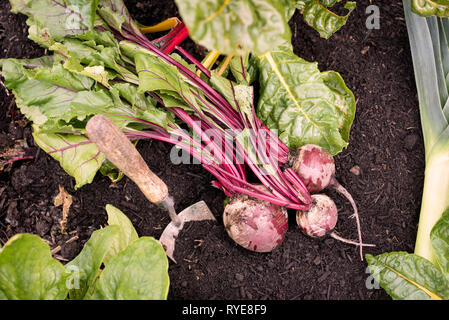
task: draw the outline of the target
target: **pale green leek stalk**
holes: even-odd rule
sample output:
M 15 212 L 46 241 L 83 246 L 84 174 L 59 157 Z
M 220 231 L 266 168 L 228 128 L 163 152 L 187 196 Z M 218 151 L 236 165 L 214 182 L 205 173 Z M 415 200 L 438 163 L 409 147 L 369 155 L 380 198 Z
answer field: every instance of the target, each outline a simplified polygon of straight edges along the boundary
M 415 249 L 415 254 L 423 257 L 436 264 L 435 256 L 431 245 L 430 236 L 431 229 L 440 218 L 443 212 L 449 205 L 449 102 L 448 98 L 449 70 L 449 22 L 447 18 L 429 17 L 425 18 L 411 12 L 410 0 L 404 0 L 403 2 L 414 67 L 416 84 L 418 93 L 421 122 L 424 139 L 426 165 L 424 186 L 420 216 Z
M 440 218 L 443 212 L 449 205 L 449 151 L 444 152 L 436 152 L 429 155 L 431 161 L 426 163 L 425 178 L 421 210 L 415 247 L 415 254 L 419 255 L 436 264 L 436 262 L 430 239 L 430 233 L 433 227 Z

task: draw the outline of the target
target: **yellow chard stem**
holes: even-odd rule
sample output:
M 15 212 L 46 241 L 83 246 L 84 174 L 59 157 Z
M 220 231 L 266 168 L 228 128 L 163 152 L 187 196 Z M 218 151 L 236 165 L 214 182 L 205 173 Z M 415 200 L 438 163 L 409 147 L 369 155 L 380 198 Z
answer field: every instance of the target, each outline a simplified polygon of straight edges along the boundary
M 233 57 L 233 55 L 228 55 L 222 63 L 222 64 L 218 72 L 219 75 L 222 75 L 227 68 L 229 64 Z
M 201 63 L 205 68 L 210 69 L 211 66 L 213 66 L 220 55 L 220 52 L 213 50 L 214 51 L 210 51 Z M 198 70 L 197 73 L 198 76 L 200 76 L 201 72 L 201 70 Z
M 140 28 L 142 32 L 142 33 L 146 34 L 148 33 L 152 33 L 170 30 L 177 26 L 180 22 L 180 20 L 176 17 L 171 17 L 173 18 L 169 18 L 164 21 L 152 26 L 143 26 Z

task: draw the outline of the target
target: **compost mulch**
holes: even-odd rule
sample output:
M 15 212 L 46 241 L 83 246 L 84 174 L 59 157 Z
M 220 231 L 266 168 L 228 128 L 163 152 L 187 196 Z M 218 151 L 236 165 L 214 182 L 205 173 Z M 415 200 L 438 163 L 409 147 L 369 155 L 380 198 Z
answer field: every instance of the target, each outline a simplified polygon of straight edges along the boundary
M 304 23 L 300 14 L 296 13 L 290 22 L 295 53 L 310 61 L 317 61 L 321 71 L 331 69 L 340 73 L 357 99 L 357 110 L 348 147 L 336 157 L 337 178 L 352 194 L 359 207 L 364 242 L 376 244 L 376 248 L 365 248 L 364 253 L 377 254 L 390 251 L 413 251 L 421 199 L 424 173 L 424 152 L 412 63 L 401 1 L 389 1 L 387 6 L 380 6 L 380 29 L 369 30 L 365 26 L 367 1 L 360 1 L 345 26 L 328 40 L 321 39 L 316 32 Z M 338 242 L 331 238 L 311 239 L 301 233 L 291 212 L 288 232 L 282 245 L 271 253 L 253 253 L 238 246 L 228 237 L 222 222 L 224 194 L 211 186 L 212 177 L 200 165 L 190 164 L 173 165 L 169 160 L 171 145 L 156 141 L 139 141 L 137 147 L 151 169 L 165 181 L 176 201 L 176 209 L 181 210 L 199 200 L 205 200 L 219 223 L 204 222 L 186 225 L 176 243 L 175 257 L 178 263 L 169 263 L 170 284 L 169 299 L 389 299 L 384 291 L 374 286 L 367 270 L 366 261 L 361 261 L 356 247 Z M 133 182 L 126 178 L 115 184 L 99 173 L 91 184 L 75 190 L 74 180 L 61 169 L 58 163 L 34 144 L 31 127 L 17 109 L 13 95 L 0 86 L 0 149 L 13 145 L 18 140 L 25 140 L 28 146 L 26 153 L 34 158 L 15 162 L 0 173 L 0 242 L 2 246 L 13 234 L 25 232 L 38 234 L 50 244 L 51 248 L 62 247 L 54 256 L 63 262 L 74 259 L 94 230 L 106 225 L 105 205 L 109 203 L 126 213 L 141 236 L 159 237 L 169 221 L 167 214 L 147 201 Z M 10 13 L 9 1 L 1 0 L 0 5 L 0 58 L 31 58 L 43 55 L 45 51 L 27 38 L 26 17 Z M 134 17 L 143 24 L 153 24 L 178 13 L 173 1 L 129 1 L 125 3 Z M 337 203 L 339 215 L 336 231 L 343 237 L 357 239 L 356 221 L 349 218 L 352 211 L 349 203 L 334 192 L 327 192 Z M 53 200 L 59 191 L 58 185 L 63 186 L 73 197 L 67 224 L 67 234 L 60 233 L 61 207 L 54 207 Z M 189 50 L 196 50 L 189 40 L 186 45 Z

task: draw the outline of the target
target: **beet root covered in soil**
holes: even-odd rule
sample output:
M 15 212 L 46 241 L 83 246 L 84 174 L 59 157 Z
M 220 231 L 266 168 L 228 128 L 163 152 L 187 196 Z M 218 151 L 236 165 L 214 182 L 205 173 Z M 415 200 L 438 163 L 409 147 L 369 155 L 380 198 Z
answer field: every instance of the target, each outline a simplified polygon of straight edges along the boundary
M 401 1 L 390 2 L 387 10 L 381 9 L 380 29 L 366 29 L 366 3 L 360 1 L 345 26 L 328 40 L 323 39 L 304 23 L 298 12 L 290 20 L 295 54 L 307 60 L 318 62 L 320 70 L 334 70 L 340 73 L 357 99 L 357 108 L 348 147 L 335 158 L 337 179 L 352 195 L 358 206 L 364 243 L 376 244 L 375 248 L 364 248 L 365 253 L 376 254 L 392 251 L 413 251 L 424 175 L 424 155 L 414 77 Z M 212 176 L 196 164 L 173 165 L 169 160 L 171 145 L 155 141 L 140 141 L 137 146 L 150 168 L 167 183 L 179 211 L 200 200 L 205 200 L 219 223 L 203 222 L 186 224 L 176 243 L 175 259 L 179 264 L 169 264 L 170 286 L 169 299 L 389 299 L 386 293 L 373 285 L 365 262 L 359 260 L 359 248 L 328 238 L 312 239 L 303 234 L 296 224 L 294 212 L 289 212 L 289 226 L 282 244 L 270 253 L 251 252 L 238 245 L 228 236 L 222 221 L 225 194 L 211 186 Z M 17 110 L 13 96 L 0 85 L 0 149 L 11 146 L 19 141 L 25 146 L 27 159 L 20 160 L 0 171 L 0 241 L 2 245 L 15 233 L 28 232 L 41 236 L 54 248 L 61 247 L 54 256 L 63 262 L 75 258 L 93 231 L 106 224 L 105 204 L 111 203 L 128 215 L 140 235 L 158 238 L 169 221 L 167 214 L 147 201 L 136 186 L 126 177 L 116 184 L 98 173 L 92 184 L 74 190 L 74 180 L 61 169 L 58 163 L 34 144 L 30 125 Z M 24 16 L 13 14 L 8 1 L 0 1 L 0 58 L 30 58 L 42 56 L 45 51 L 29 40 Z M 133 16 L 142 24 L 150 25 L 172 16 L 179 16 L 174 2 L 140 1 L 127 0 L 126 4 Z M 339 219 L 335 231 L 349 239 L 357 239 L 357 230 L 349 216 L 353 213 L 350 204 L 333 190 L 324 190 L 337 204 Z M 52 204 L 61 184 L 74 198 L 68 215 L 65 234 L 60 233 L 62 209 Z M 188 50 L 194 50 L 193 42 L 189 40 L 184 44 Z
M 244 194 L 239 194 L 230 198 L 225 207 L 223 215 L 223 224 L 230 237 L 238 244 L 247 249 L 256 252 L 270 252 L 282 244 L 285 237 L 286 230 L 288 229 L 288 220 L 287 209 L 264 200 L 256 199 Z

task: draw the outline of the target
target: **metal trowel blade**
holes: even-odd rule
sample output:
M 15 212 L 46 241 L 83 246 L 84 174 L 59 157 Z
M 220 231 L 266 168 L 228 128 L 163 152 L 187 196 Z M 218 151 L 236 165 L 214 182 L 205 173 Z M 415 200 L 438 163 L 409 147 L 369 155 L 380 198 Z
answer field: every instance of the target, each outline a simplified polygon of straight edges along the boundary
M 185 223 L 191 221 L 202 221 L 207 220 L 216 221 L 214 216 L 204 201 L 200 201 L 186 208 L 177 215 L 181 221 L 180 225 L 176 226 L 175 222 L 170 222 L 164 230 L 159 240 L 159 241 L 163 246 L 165 250 L 167 255 L 172 261 L 176 263 L 174 256 L 175 242 L 178 237 L 179 233 L 183 228 Z

